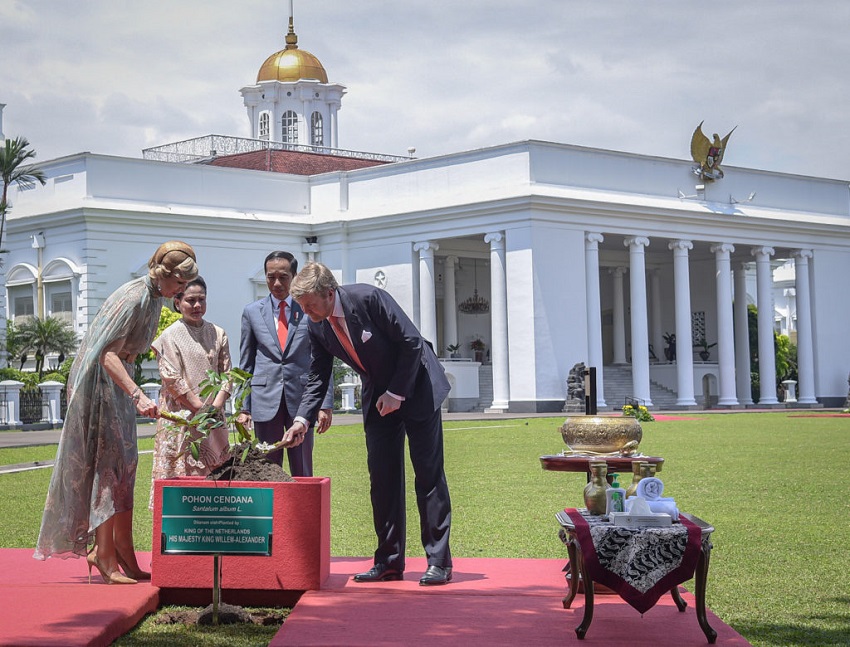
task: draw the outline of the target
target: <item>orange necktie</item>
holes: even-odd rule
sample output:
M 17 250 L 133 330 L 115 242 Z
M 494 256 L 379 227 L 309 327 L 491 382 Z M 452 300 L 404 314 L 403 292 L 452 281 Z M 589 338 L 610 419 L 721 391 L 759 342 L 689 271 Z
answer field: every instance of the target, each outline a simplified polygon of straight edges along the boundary
M 335 333 L 343 347 L 357 367 L 365 374 L 365 370 L 353 346 L 352 342 L 343 325 L 344 318 L 331 315 L 328 319 Z
M 288 321 L 286 317 L 286 303 L 281 300 L 278 320 L 277 333 L 281 349 L 284 351 L 288 334 Z

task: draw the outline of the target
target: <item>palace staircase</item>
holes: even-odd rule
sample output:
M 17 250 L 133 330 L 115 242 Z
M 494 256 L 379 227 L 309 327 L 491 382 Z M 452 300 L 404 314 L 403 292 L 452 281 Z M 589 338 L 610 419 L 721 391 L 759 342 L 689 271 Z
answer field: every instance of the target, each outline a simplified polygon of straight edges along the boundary
M 611 410 L 617 410 L 623 407 L 627 398 L 634 398 L 634 390 L 632 384 L 633 379 L 631 365 L 605 365 L 603 372 L 605 401 Z M 650 395 L 652 402 L 651 410 L 676 410 L 677 397 L 676 393 L 650 380 Z

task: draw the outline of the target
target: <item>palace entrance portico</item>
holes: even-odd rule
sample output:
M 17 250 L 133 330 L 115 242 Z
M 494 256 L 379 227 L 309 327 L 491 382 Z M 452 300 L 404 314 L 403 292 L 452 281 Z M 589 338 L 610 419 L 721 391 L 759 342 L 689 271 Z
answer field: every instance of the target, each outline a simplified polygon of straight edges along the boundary
M 631 365 L 633 396 L 653 407 L 649 386 L 651 380 L 677 393 L 676 407 L 696 407 L 700 376 L 710 372 L 717 380 L 716 405 L 720 407 L 779 406 L 775 388 L 773 268 L 792 258 L 796 269 L 797 332 L 800 405 L 816 405 L 812 343 L 811 298 L 809 266 L 814 253 L 809 249 L 780 248 L 731 240 L 711 241 L 589 232 L 585 236 L 585 262 L 587 267 L 588 357 L 590 365 Z M 755 404 L 750 393 L 750 351 L 746 308 L 752 297 L 758 309 L 758 343 L 760 394 Z M 674 332 L 676 340 L 675 360 L 667 360 L 663 354 L 664 336 Z M 702 360 L 694 346 L 703 339 L 713 346 L 710 358 Z M 755 273 L 755 295 L 747 295 L 748 276 Z M 598 405 L 605 403 L 604 380 L 599 380 Z M 596 325 L 595 312 L 611 324 Z
M 781 406 L 775 388 L 773 268 L 793 259 L 796 269 L 797 332 L 800 405 L 818 405 L 815 398 L 809 265 L 814 255 L 811 249 L 785 248 L 730 239 L 714 241 L 591 231 L 584 234 L 584 313 L 588 337 L 582 343 L 586 365 L 597 367 L 597 407 L 619 408 L 621 401 L 606 402 L 605 367 L 629 367 L 631 376 L 630 395 L 654 407 L 650 384 L 657 384 L 675 393 L 675 408 L 697 408 L 705 404 L 724 408 Z M 421 240 L 412 244 L 419 288 L 415 290 L 414 318 L 427 340 L 434 340 L 438 355 L 448 357 L 447 347 L 457 345 L 461 361 L 476 359 L 470 341 L 481 338 L 487 351 L 477 357 L 492 369 L 493 395 L 488 411 L 508 411 L 511 401 L 510 348 L 517 347 L 525 331 L 509 329 L 508 297 L 513 287 L 508 280 L 505 231 L 493 231 L 455 239 Z M 758 307 L 758 344 L 760 391 L 754 401 L 750 389 L 750 348 L 747 307 L 750 302 Z M 486 311 L 465 314 L 458 306 L 474 293 L 489 306 Z M 673 333 L 676 339 L 676 358 L 665 357 L 665 337 Z M 703 339 L 710 347 L 708 357 L 701 358 L 696 344 Z

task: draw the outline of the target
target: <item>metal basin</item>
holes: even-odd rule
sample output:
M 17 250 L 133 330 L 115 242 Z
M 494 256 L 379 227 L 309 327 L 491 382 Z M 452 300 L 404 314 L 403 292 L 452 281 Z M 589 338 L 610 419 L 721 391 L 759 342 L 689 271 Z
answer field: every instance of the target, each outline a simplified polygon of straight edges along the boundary
M 564 441 L 572 451 L 577 452 L 608 453 L 621 452 L 625 447 L 629 454 L 634 453 L 642 438 L 642 430 L 639 422 L 632 417 L 569 416 L 560 428 Z

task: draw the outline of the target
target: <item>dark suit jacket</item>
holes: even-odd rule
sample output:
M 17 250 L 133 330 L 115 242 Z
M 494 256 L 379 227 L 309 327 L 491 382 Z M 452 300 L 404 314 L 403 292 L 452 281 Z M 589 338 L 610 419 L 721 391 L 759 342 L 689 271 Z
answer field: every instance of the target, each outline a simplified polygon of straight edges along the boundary
M 273 419 L 280 408 L 282 389 L 290 418 L 298 410 L 306 383 L 311 357 L 311 346 L 306 317 L 298 304 L 293 300 L 290 312 L 288 335 L 285 348 L 281 350 L 276 331 L 274 307 L 271 295 L 245 306 L 242 317 L 240 348 L 240 367 L 253 374 L 251 385 L 252 390 L 245 404 L 255 421 L 264 422 Z M 332 409 L 333 405 L 333 388 L 328 384 L 320 399 L 320 408 Z
M 321 397 L 327 388 L 332 372 L 333 357 L 339 357 L 359 373 L 362 381 L 362 398 L 364 417 L 367 421 L 377 399 L 386 391 L 406 398 L 401 407 L 408 413 L 432 412 L 441 406 L 450 389 L 450 385 L 434 352 L 395 300 L 384 290 L 364 284 L 355 284 L 339 288 L 337 293 L 343 308 L 353 345 L 365 370 L 361 372 L 354 364 L 340 343 L 328 321 L 309 322 L 308 326 L 312 344 L 313 357 L 308 380 L 298 414 L 312 423 L 316 419 L 321 402 Z

